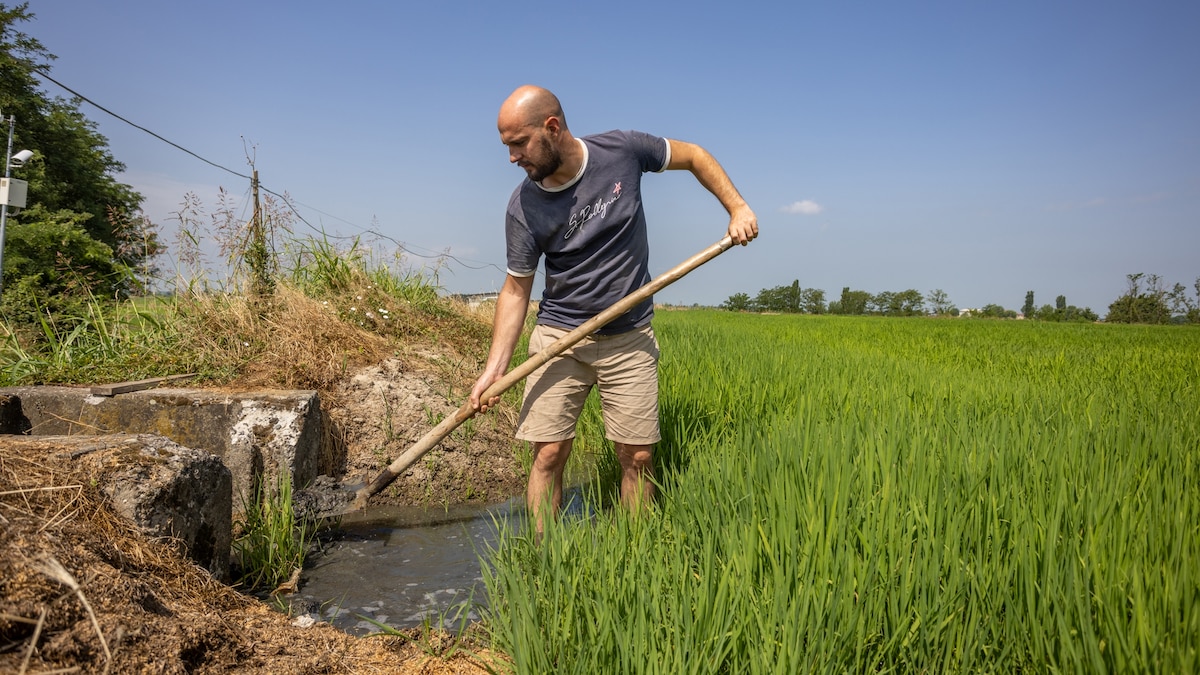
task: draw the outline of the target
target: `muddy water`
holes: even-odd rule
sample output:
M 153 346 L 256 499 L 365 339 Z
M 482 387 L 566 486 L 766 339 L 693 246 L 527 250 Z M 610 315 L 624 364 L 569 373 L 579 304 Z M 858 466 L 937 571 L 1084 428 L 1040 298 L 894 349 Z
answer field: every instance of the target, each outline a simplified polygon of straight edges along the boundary
M 418 627 L 426 623 L 457 631 L 461 621 L 476 621 L 487 602 L 481 569 L 502 525 L 518 533 L 527 525 L 524 496 L 505 503 L 486 507 L 415 508 L 407 507 L 376 507 L 344 516 L 338 527 L 322 533 L 323 551 L 309 558 L 300 584 L 299 602 L 314 620 L 322 620 L 357 636 L 380 631 L 376 622 L 397 628 Z M 588 520 L 588 509 L 584 506 L 583 487 L 565 488 L 562 518 L 572 520 Z
M 322 533 L 323 551 L 311 557 L 301 579 L 300 596 L 312 615 L 348 632 L 361 635 L 381 630 L 373 621 L 398 628 L 420 626 L 427 622 L 453 630 L 461 619 L 478 620 L 480 608 L 486 605 L 486 592 L 482 581 L 481 564 L 497 535 L 497 522 L 507 522 L 514 527 L 521 527 L 525 508 L 510 502 L 489 507 L 413 508 L 379 507 L 344 517 L 338 528 Z

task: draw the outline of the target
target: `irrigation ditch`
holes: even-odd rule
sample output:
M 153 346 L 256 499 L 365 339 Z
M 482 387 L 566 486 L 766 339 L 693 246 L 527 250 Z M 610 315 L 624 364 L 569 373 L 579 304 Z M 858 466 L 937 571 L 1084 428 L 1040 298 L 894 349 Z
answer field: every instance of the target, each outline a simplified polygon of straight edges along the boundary
M 166 537 L 184 543 L 190 558 L 222 582 L 230 582 L 231 529 L 257 484 L 268 485 L 284 474 L 298 487 L 293 503 L 304 517 L 323 518 L 317 547 L 294 585 L 279 598 L 266 599 L 271 607 L 361 636 L 385 626 L 404 628 L 478 618 L 474 605 L 482 600 L 479 554 L 494 536 L 494 519 L 513 515 L 508 501 L 523 485 L 504 418 L 493 416 L 453 437 L 374 499 L 365 511 L 345 513 L 354 491 L 435 418 L 454 406 L 396 363 L 385 363 L 362 370 L 324 400 L 317 391 L 234 391 L 165 387 L 103 396 L 86 387 L 37 386 L 0 389 L 0 446 L 62 458 L 87 473 L 120 513 L 150 537 Z

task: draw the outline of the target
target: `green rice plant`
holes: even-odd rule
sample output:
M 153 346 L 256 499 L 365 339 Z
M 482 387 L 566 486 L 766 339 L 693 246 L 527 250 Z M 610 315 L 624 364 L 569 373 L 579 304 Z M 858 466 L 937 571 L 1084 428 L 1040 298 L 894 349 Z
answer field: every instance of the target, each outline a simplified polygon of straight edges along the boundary
M 239 564 L 240 572 L 239 583 L 248 590 L 271 590 L 290 578 L 293 573 L 301 569 L 317 528 L 317 522 L 310 518 L 297 518 L 292 504 L 292 481 L 289 472 L 281 471 L 272 487 L 261 480 L 257 481 L 251 499 L 244 502 L 240 532 L 232 545 Z
M 655 320 L 663 351 L 661 380 L 664 439 L 659 448 L 662 488 L 657 509 L 637 519 L 616 508 L 552 524 L 539 546 L 525 530 L 504 527 L 485 577 L 489 593 L 488 630 L 519 672 L 776 673 L 813 672 L 1196 672 L 1200 630 L 1200 433 L 1200 333 L 1169 328 L 675 312 Z

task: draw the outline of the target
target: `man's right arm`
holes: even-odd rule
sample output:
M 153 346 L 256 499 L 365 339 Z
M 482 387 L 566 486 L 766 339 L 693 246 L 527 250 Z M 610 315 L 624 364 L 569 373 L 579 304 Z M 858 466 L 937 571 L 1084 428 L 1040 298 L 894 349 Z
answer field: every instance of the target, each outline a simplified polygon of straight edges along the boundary
M 493 324 L 493 336 L 488 358 L 483 371 L 473 388 L 470 397 L 470 403 L 478 412 L 484 412 L 499 401 L 499 397 L 493 397 L 488 401 L 481 401 L 480 397 L 493 383 L 503 377 L 507 370 L 517 343 L 523 329 L 528 308 L 535 276 L 518 277 L 508 274 L 498 297 Z

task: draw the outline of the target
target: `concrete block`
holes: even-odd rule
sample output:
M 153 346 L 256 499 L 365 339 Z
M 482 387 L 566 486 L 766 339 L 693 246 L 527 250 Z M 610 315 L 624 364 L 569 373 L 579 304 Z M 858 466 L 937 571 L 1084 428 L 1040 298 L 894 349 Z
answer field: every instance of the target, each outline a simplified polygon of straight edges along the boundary
M 32 435 L 76 436 L 121 433 L 159 435 L 186 447 L 204 450 L 220 458 L 232 473 L 234 508 L 238 511 L 251 496 L 257 479 L 271 486 L 283 471 L 289 471 L 295 488 L 304 487 L 322 473 L 329 474 L 337 469 L 336 448 L 328 441 L 317 392 L 311 390 L 232 392 L 170 388 L 142 390 L 109 397 L 92 395 L 88 389 L 47 386 L 0 388 L 0 397 L 17 397 L 22 413 L 12 424 L 25 426 Z

